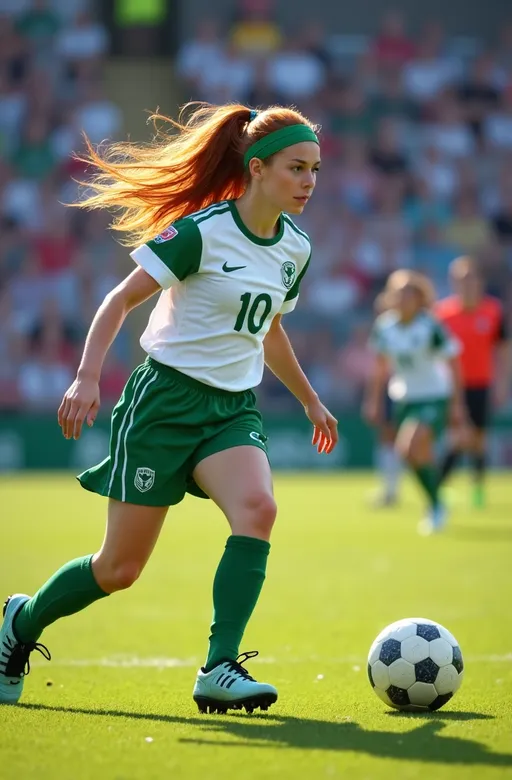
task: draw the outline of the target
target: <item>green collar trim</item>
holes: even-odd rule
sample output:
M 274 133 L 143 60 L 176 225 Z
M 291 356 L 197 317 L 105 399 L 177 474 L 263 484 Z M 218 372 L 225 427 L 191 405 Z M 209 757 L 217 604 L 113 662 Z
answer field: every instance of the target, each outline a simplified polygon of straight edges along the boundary
M 243 221 L 234 200 L 228 201 L 234 221 L 241 232 L 251 241 L 255 244 L 262 246 L 272 246 L 278 243 L 283 238 L 285 222 L 282 214 L 280 214 L 278 222 L 278 230 L 276 235 L 270 238 L 264 238 L 257 236 L 250 231 Z

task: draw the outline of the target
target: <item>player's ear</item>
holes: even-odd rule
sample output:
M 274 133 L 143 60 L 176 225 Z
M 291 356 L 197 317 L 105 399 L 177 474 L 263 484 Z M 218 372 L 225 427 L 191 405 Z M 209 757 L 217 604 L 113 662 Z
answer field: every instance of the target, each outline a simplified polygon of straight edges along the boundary
M 253 158 L 249 163 L 249 171 L 252 176 L 250 177 L 260 181 L 263 175 L 264 165 L 263 161 L 258 158 Z

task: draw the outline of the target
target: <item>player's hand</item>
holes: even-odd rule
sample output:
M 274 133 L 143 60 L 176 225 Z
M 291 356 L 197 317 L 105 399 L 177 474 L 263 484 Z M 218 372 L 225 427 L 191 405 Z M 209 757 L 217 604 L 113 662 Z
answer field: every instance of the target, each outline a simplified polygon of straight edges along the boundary
M 85 419 L 90 428 L 94 424 L 100 405 L 100 394 L 98 382 L 92 379 L 77 377 L 65 394 L 58 411 L 58 422 L 66 439 L 73 438 L 78 439 L 81 433 Z
M 382 421 L 383 417 L 382 410 L 382 405 L 379 401 L 375 401 L 371 399 L 366 399 L 363 404 L 362 411 L 363 416 L 367 423 L 371 425 L 379 425 Z
M 305 411 L 308 418 L 314 426 L 312 441 L 313 446 L 316 446 L 319 453 L 323 453 L 330 454 L 338 442 L 339 438 L 338 431 L 338 421 L 334 417 L 320 401 L 317 400 L 305 406 Z

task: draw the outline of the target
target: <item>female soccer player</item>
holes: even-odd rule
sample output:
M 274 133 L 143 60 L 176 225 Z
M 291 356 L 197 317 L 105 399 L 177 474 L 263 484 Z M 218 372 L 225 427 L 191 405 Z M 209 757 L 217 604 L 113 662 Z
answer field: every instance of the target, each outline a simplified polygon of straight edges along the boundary
M 68 562 L 31 597 L 19 593 L 7 599 L 0 637 L 0 702 L 16 702 L 20 696 L 31 650 L 49 651 L 37 642 L 45 626 L 135 582 L 146 564 L 157 540 L 169 506 L 179 503 L 187 492 L 213 500 L 224 513 L 231 531 L 213 583 L 213 620 L 206 663 L 198 672 L 193 696 L 201 711 L 266 708 L 278 699 L 275 687 L 255 681 L 241 665 L 252 653 L 239 657 L 239 645 L 262 588 L 276 512 L 265 435 L 252 388 L 260 383 L 265 363 L 300 401 L 314 428 L 312 445 L 329 454 L 338 441 L 337 421 L 324 407 L 299 366 L 281 322 L 282 315 L 294 309 L 311 254 L 310 240 L 286 214 L 301 214 L 313 192 L 320 163 L 319 142 L 313 125 L 297 111 L 276 107 L 257 113 L 241 105 L 197 107 L 186 122 L 173 123 L 178 134 L 161 137 L 149 145 L 115 144 L 101 156 L 89 146 L 89 159 L 100 172 L 87 185 L 93 192 L 81 205 L 91 208 L 120 208 L 113 227 L 127 234 L 137 268 L 105 298 L 92 322 L 76 378 L 64 397 L 57 416 L 65 438 L 79 438 L 84 421 L 92 426 L 100 405 L 99 380 L 104 357 L 129 311 L 159 291 L 160 295 L 140 342 L 148 357 L 132 374 L 112 415 L 110 456 L 78 477 L 82 487 L 109 498 L 106 534 L 99 552 Z
M 372 343 L 376 353 L 374 373 L 365 404 L 365 414 L 370 423 L 382 419 L 382 391 L 389 376 L 388 393 L 394 405 L 398 429 L 396 444 L 399 454 L 415 473 L 428 499 L 429 507 L 427 517 L 419 528 L 426 534 L 441 529 L 445 521 L 445 510 L 438 497 L 438 478 L 434 460 L 433 443 L 436 436 L 445 429 L 449 415 L 455 424 L 460 424 L 463 418 L 462 390 L 459 372 L 457 343 L 448 336 L 440 324 L 429 311 L 434 299 L 433 289 L 429 280 L 420 273 L 399 269 L 389 277 L 384 293 L 388 310 L 376 320 L 372 335 Z

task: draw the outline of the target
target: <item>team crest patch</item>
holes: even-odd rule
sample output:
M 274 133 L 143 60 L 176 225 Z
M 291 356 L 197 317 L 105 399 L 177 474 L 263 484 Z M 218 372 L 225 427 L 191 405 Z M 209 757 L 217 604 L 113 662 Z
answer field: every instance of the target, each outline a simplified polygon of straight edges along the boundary
M 267 440 L 266 436 L 258 432 L 254 431 L 251 431 L 249 435 L 251 439 L 252 439 L 258 442 L 263 445 L 265 445 Z
M 146 467 L 139 467 L 136 471 L 134 482 L 135 487 L 141 492 L 146 492 L 152 488 L 154 484 L 155 480 L 155 472 L 153 469 Z
M 296 267 L 294 262 L 290 261 L 285 261 L 282 265 L 281 271 L 282 279 L 284 285 L 287 289 L 291 288 L 295 281 L 296 275 Z
M 163 243 L 170 240 L 175 237 L 178 233 L 177 229 L 171 225 L 161 233 L 154 239 L 154 242 L 158 244 Z

